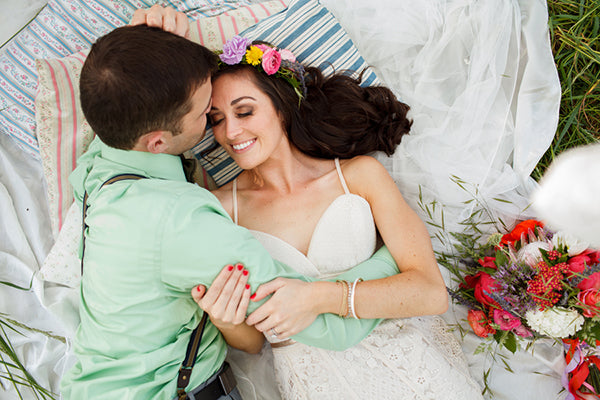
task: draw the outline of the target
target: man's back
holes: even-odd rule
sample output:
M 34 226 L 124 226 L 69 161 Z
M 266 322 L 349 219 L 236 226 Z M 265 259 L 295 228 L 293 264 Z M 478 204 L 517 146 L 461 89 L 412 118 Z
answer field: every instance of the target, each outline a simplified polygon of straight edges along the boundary
M 95 142 L 93 147 L 101 147 L 101 154 L 92 149 L 88 159 L 90 164 L 83 162 L 73 175 L 72 180 L 79 195 L 84 182 L 89 195 L 86 219 L 89 229 L 86 235 L 84 270 L 81 291 L 80 324 L 74 348 L 79 361 L 65 379 L 65 398 L 172 398 L 175 394 L 175 382 L 178 370 L 184 357 L 190 334 L 200 321 L 199 309 L 190 296 L 189 289 L 196 281 L 192 278 L 195 274 L 175 257 L 163 251 L 164 234 L 172 234 L 180 222 L 182 207 L 176 204 L 190 192 L 211 209 L 218 204 L 210 193 L 185 181 L 179 157 L 116 150 Z M 199 351 L 202 364 L 192 375 L 191 387 L 200 384 L 213 374 L 223 362 L 226 352 L 224 340 L 215 327 L 209 323 L 204 333 Z M 120 181 L 97 190 L 104 181 L 119 173 L 137 173 L 150 179 Z M 185 274 L 190 276 L 188 285 L 172 286 L 173 275 Z M 203 250 L 190 248 L 189 253 Z

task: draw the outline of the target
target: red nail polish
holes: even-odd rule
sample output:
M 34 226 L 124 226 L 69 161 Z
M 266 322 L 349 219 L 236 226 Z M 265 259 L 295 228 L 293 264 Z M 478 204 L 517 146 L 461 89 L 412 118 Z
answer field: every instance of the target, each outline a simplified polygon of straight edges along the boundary
M 256 293 L 255 293 L 251 295 L 250 298 L 250 299 L 254 299 L 256 297 Z
M 247 291 L 249 288 L 250 290 L 250 285 L 248 284 L 247 283 L 245 287 Z
M 243 273 L 244 276 L 247 276 L 249 272 L 248 270 L 244 270 Z
M 237 269 L 241 271 L 243 269 L 243 265 L 241 264 L 237 264 Z
M 233 265 L 229 265 L 231 266 L 228 266 L 228 271 L 232 271 L 234 269 Z
M 200 289 L 200 286 L 199 284 L 196 288 L 196 289 L 198 292 L 202 289 Z

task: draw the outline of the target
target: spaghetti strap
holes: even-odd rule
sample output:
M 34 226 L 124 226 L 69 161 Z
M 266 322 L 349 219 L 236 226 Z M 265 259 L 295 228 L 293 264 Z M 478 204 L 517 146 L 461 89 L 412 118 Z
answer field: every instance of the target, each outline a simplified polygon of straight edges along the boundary
M 341 184 L 346 194 L 350 194 L 350 192 L 348 188 L 345 180 L 342 173 L 339 161 L 339 158 L 336 158 L 334 159 L 337 172 L 340 179 Z
M 237 226 L 238 224 L 238 214 L 237 193 L 237 178 L 233 180 L 232 191 L 233 211 L 234 222 Z

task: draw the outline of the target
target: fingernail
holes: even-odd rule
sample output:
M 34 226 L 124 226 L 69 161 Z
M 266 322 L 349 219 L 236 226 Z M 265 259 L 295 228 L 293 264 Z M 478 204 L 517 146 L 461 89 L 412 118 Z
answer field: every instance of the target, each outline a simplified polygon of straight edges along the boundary
M 244 270 L 243 273 L 244 276 L 247 276 L 249 272 L 248 270 Z
M 250 289 L 250 285 L 248 284 L 246 284 L 245 288 L 246 290 Z
M 243 265 L 241 264 L 237 264 L 237 269 L 241 271 L 243 269 Z
M 228 267 L 228 271 L 231 271 L 235 268 L 233 267 L 235 266 L 231 265 L 229 266 Z
M 256 297 L 256 293 L 255 293 L 251 295 L 250 298 L 250 299 L 254 299 Z
M 198 292 L 202 289 L 200 289 L 200 286 L 199 284 L 196 288 L 196 289 Z

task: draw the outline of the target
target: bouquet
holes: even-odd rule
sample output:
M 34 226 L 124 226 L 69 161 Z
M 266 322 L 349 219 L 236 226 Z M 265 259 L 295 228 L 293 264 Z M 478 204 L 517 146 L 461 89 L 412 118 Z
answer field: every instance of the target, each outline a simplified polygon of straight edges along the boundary
M 545 228 L 541 221 L 527 220 L 520 223 L 511 231 L 505 234 L 493 233 L 484 244 L 470 238 L 472 242 L 457 246 L 460 262 L 450 269 L 459 283 L 456 289 L 447 289 L 456 302 L 468 306 L 468 322 L 474 333 L 480 337 L 492 339 L 514 353 L 520 341 L 544 337 L 554 338 L 564 344 L 567 367 L 563 377 L 563 386 L 570 392 L 568 399 L 583 399 L 586 394 L 597 395 L 600 391 L 600 352 L 596 348 L 600 343 L 600 251 L 588 249 L 587 245 L 559 232 L 555 233 Z

